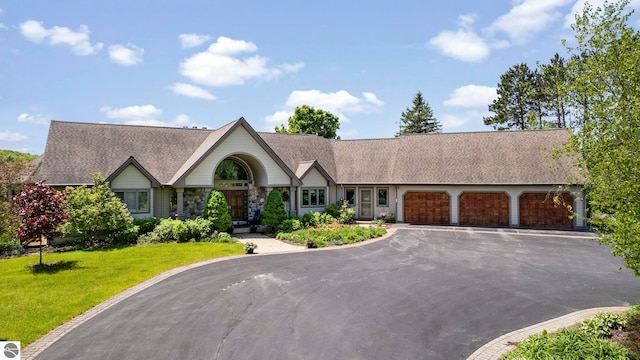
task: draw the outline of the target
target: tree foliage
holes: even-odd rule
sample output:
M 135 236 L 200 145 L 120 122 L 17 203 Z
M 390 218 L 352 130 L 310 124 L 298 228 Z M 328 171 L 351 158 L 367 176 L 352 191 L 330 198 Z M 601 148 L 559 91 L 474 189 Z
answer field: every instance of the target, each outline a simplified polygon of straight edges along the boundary
M 124 243 L 132 242 L 137 234 L 137 228 L 133 223 L 133 219 L 125 204 L 112 192 L 107 181 L 98 172 L 91 175 L 94 182 L 93 186 L 82 186 L 74 188 L 68 188 L 69 192 L 64 205 L 69 215 L 69 220 L 61 229 L 62 233 L 67 236 L 81 235 L 85 241 L 95 241 L 97 233 L 103 231 L 109 233 L 109 239 L 115 242 Z
M 339 118 L 330 112 L 320 109 L 316 109 L 307 105 L 303 105 L 295 108 L 294 114 L 288 118 L 288 128 L 283 124 L 274 128 L 277 133 L 285 133 L 312 134 L 331 139 L 340 139 L 337 135 L 337 131 L 340 125 Z
M 601 9 L 586 5 L 582 14 L 577 15 L 574 26 L 576 45 L 568 49 L 574 54 L 569 65 L 572 79 L 570 91 L 577 95 L 573 104 L 581 125 L 574 139 L 574 150 L 583 156 L 578 165 L 581 169 L 588 169 L 586 194 L 595 224 L 602 230 L 601 241 L 611 246 L 614 254 L 623 258 L 626 266 L 640 277 L 640 168 L 640 70 L 640 33 L 627 24 L 631 13 L 624 13 L 629 0 L 612 3 L 606 2 Z
M 281 224 L 287 217 L 287 215 L 282 197 L 278 190 L 273 189 L 269 193 L 265 204 L 263 213 L 262 218 L 262 225 L 275 227 Z
M 229 214 L 228 204 L 223 193 L 214 189 L 212 189 L 208 195 L 205 208 L 203 212 L 202 217 L 211 221 L 213 230 L 222 231 L 228 230 L 232 225 L 232 221 L 230 213 Z
M 535 121 L 538 117 L 536 105 L 536 75 L 525 62 L 511 67 L 505 74 L 501 75 L 497 90 L 498 97 L 489 105 L 489 111 L 495 113 L 495 115 L 483 118 L 484 124 L 491 126 L 497 130 L 515 129 L 524 130 L 530 127 L 529 124 Z
M 64 223 L 69 217 L 64 211 L 63 203 L 68 192 L 55 190 L 43 180 L 35 184 L 27 184 L 22 191 L 12 198 L 13 202 L 18 206 L 20 219 L 22 223 L 15 234 L 19 238 L 22 245 L 26 245 L 33 242 L 39 242 L 40 246 L 40 263 L 42 266 L 42 239 L 49 241 L 59 234 L 58 227 Z
M 550 128 L 564 128 L 569 125 L 567 121 L 570 107 L 570 100 L 569 87 L 570 77 L 567 61 L 557 53 L 550 60 L 548 64 L 538 63 L 537 69 L 531 69 L 525 62 L 512 66 L 501 76 L 497 89 L 497 98 L 489 105 L 489 109 L 494 115 L 483 118 L 485 125 L 491 126 L 497 130 L 515 129 L 520 130 Z
M 441 132 L 441 124 L 434 116 L 433 111 L 429 105 L 424 99 L 420 90 L 414 97 L 411 107 L 407 107 L 405 111 L 401 113 L 400 125 L 400 129 L 396 136 L 407 134 Z
M 18 213 L 18 209 L 16 205 L 11 199 L 11 193 L 19 188 L 19 185 L 21 181 L 20 174 L 25 165 L 24 161 L 20 159 L 7 160 L 7 159 L 0 156 L 0 235 L 3 234 L 12 233 L 20 224 L 20 219 Z

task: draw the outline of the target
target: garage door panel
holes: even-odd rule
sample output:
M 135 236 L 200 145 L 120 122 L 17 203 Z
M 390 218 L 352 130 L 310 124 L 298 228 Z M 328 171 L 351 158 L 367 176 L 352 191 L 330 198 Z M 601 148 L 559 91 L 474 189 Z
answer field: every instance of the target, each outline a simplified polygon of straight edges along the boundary
M 434 225 L 450 224 L 450 202 L 449 195 L 445 192 L 407 192 L 404 197 L 405 222 L 416 224 L 436 224 Z
M 460 195 L 459 200 L 459 211 L 460 217 L 459 221 L 461 225 L 494 226 L 509 226 L 509 198 L 506 193 L 484 192 L 465 192 Z
M 573 207 L 573 197 L 568 193 L 564 193 L 560 194 L 563 202 L 559 204 L 554 202 L 554 198 L 555 194 L 545 193 L 524 193 L 519 197 L 520 220 L 520 226 L 525 227 L 546 228 L 573 229 L 573 220 L 570 218 L 571 214 L 566 205 Z

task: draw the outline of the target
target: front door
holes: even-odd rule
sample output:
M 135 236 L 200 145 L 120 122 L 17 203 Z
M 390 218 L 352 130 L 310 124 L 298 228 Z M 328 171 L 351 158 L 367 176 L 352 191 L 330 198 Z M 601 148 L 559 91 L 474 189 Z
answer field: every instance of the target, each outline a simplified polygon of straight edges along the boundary
M 373 219 L 373 202 L 372 198 L 373 190 L 371 189 L 360 189 L 360 208 L 359 219 Z
M 248 221 L 248 190 L 220 190 L 224 195 L 229 207 L 229 212 L 231 215 L 232 221 Z

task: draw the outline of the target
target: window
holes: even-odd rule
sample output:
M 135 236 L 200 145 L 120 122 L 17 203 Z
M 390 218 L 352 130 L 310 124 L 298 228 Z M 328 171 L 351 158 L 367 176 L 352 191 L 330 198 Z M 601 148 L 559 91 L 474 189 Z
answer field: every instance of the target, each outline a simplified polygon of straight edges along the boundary
M 345 200 L 347 200 L 349 205 L 355 205 L 355 194 L 356 192 L 354 188 L 346 188 L 345 191 Z
M 325 195 L 326 188 L 308 188 L 302 190 L 302 206 L 324 206 L 326 202 Z
M 388 206 L 388 189 L 386 188 L 378 188 L 378 206 Z
M 128 210 L 132 213 L 149 213 L 149 191 L 115 191 L 115 195 L 123 201 L 126 205 Z

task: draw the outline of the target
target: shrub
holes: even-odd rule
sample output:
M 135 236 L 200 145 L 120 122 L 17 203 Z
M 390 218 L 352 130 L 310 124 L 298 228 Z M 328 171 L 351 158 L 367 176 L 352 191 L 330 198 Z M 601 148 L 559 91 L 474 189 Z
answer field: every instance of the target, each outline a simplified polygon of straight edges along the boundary
M 301 221 L 297 219 L 286 219 L 281 223 L 280 227 L 280 231 L 285 232 L 290 232 L 295 231 L 300 229 L 304 226 L 303 225 Z
M 8 231 L 0 235 L 0 255 L 12 255 L 16 251 L 20 254 L 23 250 L 19 240 L 13 236 L 13 230 L 8 228 Z
M 343 200 L 340 207 L 338 219 L 339 223 L 344 224 L 351 224 L 353 221 L 355 217 L 355 210 L 349 206 L 349 204 L 347 200 Z
M 232 226 L 231 217 L 228 210 L 228 204 L 222 192 L 212 189 L 208 195 L 206 205 L 202 215 L 202 217 L 211 221 L 212 225 L 212 229 L 219 231 L 226 231 Z
M 60 229 L 64 236 L 83 235 L 85 246 L 93 244 L 104 245 L 96 234 L 104 231 L 111 235 L 106 237 L 107 242 L 114 241 L 121 243 L 127 242 L 131 239 L 119 240 L 119 236 L 129 237 L 134 226 L 132 217 L 125 205 L 109 188 L 109 183 L 105 181 L 99 173 L 93 173 L 92 176 L 94 183 L 93 187 L 84 185 L 76 188 L 69 188 L 70 192 L 65 201 L 65 208 L 70 218 Z
M 621 330 L 624 328 L 624 318 L 622 315 L 610 313 L 599 313 L 592 319 L 588 319 L 582 322 L 580 326 L 580 331 L 587 334 L 600 338 L 612 338 L 612 329 Z
M 314 227 L 331 224 L 337 222 L 335 218 L 329 214 L 325 213 L 313 212 L 309 212 L 311 213 L 304 214 L 302 219 L 303 223 L 306 227 Z
M 283 232 L 278 233 L 276 239 L 290 241 L 304 245 L 307 245 L 308 240 L 313 240 L 318 247 L 322 247 L 330 245 L 339 245 L 364 241 L 364 240 L 381 236 L 386 233 L 386 229 L 382 228 L 351 226 L 339 226 L 335 227 L 320 227 L 303 229 L 287 233 Z
M 280 225 L 287 217 L 287 215 L 282 197 L 279 191 L 274 189 L 269 192 L 265 206 L 262 215 L 262 219 L 261 224 L 267 226 L 276 227 Z
M 198 218 L 194 219 L 189 219 L 184 222 L 187 229 L 187 238 L 196 241 L 200 241 L 207 238 L 211 232 L 212 224 L 210 220 L 203 218 Z
M 236 243 L 237 239 L 233 238 L 229 233 L 225 232 L 215 232 L 209 236 L 208 241 L 212 242 L 223 243 Z
M 325 208 L 324 213 L 328 214 L 335 218 L 339 218 L 340 214 L 340 210 L 337 206 L 333 204 L 330 204 Z
M 133 220 L 133 224 L 137 226 L 138 226 L 138 235 L 143 235 L 153 231 L 156 226 L 158 222 L 156 217 L 145 217 L 141 218 L 134 218 Z
M 531 336 L 520 343 L 518 347 L 507 354 L 503 358 L 504 360 L 529 359 L 628 359 L 629 351 L 607 340 L 598 338 L 577 330 L 571 329 L 562 329 L 556 333 L 549 335 L 545 332 L 541 334 Z

